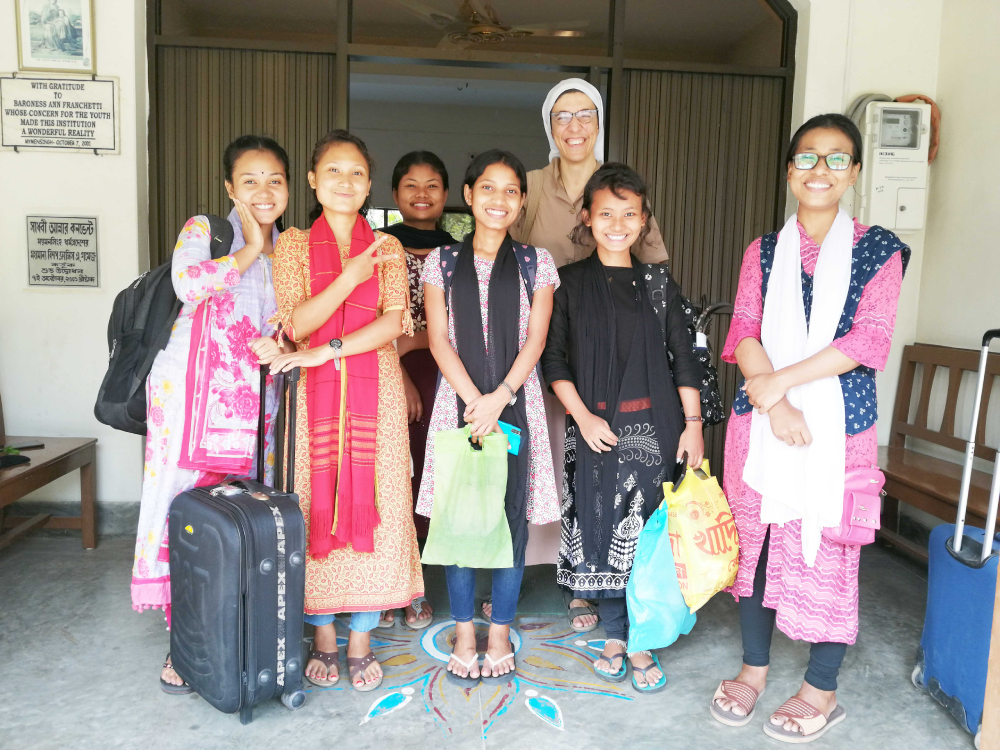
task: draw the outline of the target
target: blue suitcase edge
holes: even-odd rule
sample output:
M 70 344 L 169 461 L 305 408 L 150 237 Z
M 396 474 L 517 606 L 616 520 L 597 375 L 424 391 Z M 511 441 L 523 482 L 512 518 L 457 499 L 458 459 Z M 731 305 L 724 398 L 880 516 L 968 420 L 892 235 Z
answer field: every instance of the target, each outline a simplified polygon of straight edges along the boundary
M 974 568 L 963 564 L 954 558 L 946 545 L 954 536 L 955 524 L 941 524 L 931 531 L 929 545 L 927 611 L 913 678 L 914 684 L 924 689 L 955 718 L 962 727 L 972 734 L 976 734 L 982 721 L 998 561 L 996 554 L 1000 552 L 1000 533 L 994 537 L 992 547 L 994 554 L 982 567 Z M 984 530 L 966 526 L 964 536 L 983 544 Z

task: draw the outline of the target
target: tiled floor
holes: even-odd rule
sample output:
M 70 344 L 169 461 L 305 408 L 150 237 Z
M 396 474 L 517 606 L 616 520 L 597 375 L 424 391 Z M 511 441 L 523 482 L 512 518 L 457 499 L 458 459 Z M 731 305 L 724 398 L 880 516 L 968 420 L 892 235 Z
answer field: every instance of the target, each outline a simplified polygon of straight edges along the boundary
M 729 729 L 710 719 L 707 706 L 718 681 L 737 672 L 741 655 L 736 603 L 720 594 L 703 609 L 693 632 L 659 654 L 668 676 L 668 689 L 650 697 L 635 693 L 628 682 L 614 685 L 596 679 L 589 667 L 601 629 L 580 638 L 567 627 L 550 567 L 529 569 L 518 623 L 520 677 L 506 687 L 464 691 L 443 678 L 438 652 L 448 650 L 449 624 L 442 615 L 429 631 L 379 630 L 376 651 L 388 674 L 381 690 L 362 695 L 345 686 L 309 692 L 304 708 L 292 714 L 276 701 L 258 708 L 253 723 L 242 727 L 236 717 L 219 713 L 197 696 L 173 697 L 160 692 L 156 675 L 169 642 L 161 613 L 131 611 L 128 588 L 132 541 L 107 539 L 94 551 L 81 551 L 78 538 L 35 538 L 22 540 L 0 554 L 0 747 L 4 750 L 63 748 L 304 748 L 532 748 L 760 748 L 781 746 L 761 732 L 764 712 L 743 729 Z M 814 746 L 821 748 L 971 749 L 972 740 L 939 705 L 909 683 L 927 595 L 924 569 L 873 545 L 862 554 L 861 638 L 849 651 L 841 675 L 839 698 L 849 717 Z M 809 648 L 775 633 L 770 682 L 761 707 L 771 710 L 798 689 Z M 444 616 L 448 608 L 440 570 L 428 573 L 429 596 Z

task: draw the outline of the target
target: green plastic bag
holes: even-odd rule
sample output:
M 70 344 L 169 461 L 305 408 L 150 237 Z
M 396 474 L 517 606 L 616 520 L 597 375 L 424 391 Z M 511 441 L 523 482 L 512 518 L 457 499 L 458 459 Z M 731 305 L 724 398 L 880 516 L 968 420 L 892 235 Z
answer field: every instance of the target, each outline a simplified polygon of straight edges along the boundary
M 504 505 L 508 468 L 507 438 L 502 434 L 492 434 L 485 437 L 482 450 L 475 449 L 469 442 L 470 428 L 436 432 L 434 442 L 435 473 L 434 498 L 428 534 L 422 557 L 423 564 L 452 565 L 471 568 L 504 568 L 513 566 L 512 542 Z

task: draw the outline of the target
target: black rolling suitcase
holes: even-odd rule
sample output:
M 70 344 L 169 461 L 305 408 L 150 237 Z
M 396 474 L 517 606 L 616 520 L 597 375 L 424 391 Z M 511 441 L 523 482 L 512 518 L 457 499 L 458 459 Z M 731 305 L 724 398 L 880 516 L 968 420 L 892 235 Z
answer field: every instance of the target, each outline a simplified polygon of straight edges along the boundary
M 287 494 L 267 487 L 260 482 L 242 481 L 192 489 L 175 497 L 170 508 L 168 521 L 171 597 L 171 657 L 174 669 L 202 697 L 220 711 L 240 714 L 241 724 L 250 723 L 254 706 L 277 697 L 292 711 L 304 705 L 302 648 L 305 568 L 305 529 L 297 495 L 293 494 L 295 402 L 299 370 L 287 373 L 290 437 L 288 444 Z M 263 429 L 258 429 L 257 478 L 263 480 Z M 262 395 L 267 370 L 262 368 Z

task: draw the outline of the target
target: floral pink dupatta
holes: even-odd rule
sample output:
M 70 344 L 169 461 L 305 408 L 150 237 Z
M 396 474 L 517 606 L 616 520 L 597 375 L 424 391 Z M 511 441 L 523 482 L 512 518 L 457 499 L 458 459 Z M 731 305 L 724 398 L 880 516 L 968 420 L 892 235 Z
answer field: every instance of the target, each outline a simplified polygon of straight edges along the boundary
M 243 476 L 249 475 L 252 469 L 261 396 L 258 363 L 247 345 L 261 334 L 246 315 L 240 321 L 230 320 L 234 307 L 233 292 L 225 291 L 204 299 L 194 312 L 186 378 L 186 411 L 183 441 L 178 465 L 182 468 Z

